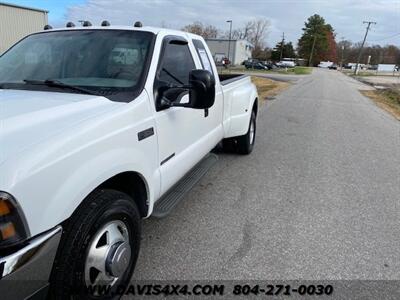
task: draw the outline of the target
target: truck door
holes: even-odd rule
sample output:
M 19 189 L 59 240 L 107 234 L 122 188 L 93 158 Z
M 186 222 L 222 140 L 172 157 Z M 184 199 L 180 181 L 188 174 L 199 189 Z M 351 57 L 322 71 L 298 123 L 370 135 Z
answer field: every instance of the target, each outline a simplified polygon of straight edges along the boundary
M 198 69 L 202 68 L 198 59 L 194 59 L 195 50 L 183 36 L 166 36 L 164 38 L 155 78 L 154 83 L 154 97 L 156 109 L 156 113 L 155 117 L 156 121 L 159 152 L 159 158 L 161 177 L 161 195 L 171 187 L 219 142 L 222 132 L 222 125 L 219 133 L 215 130 L 217 126 L 217 120 L 221 123 L 220 117 L 218 117 L 214 110 L 218 105 L 214 105 L 209 111 L 208 117 L 203 110 L 179 107 L 163 108 L 160 103 L 160 91 L 168 85 L 172 85 L 176 86 L 189 84 L 189 73 L 194 69 Z M 189 101 L 189 90 L 183 88 L 174 94 L 174 99 L 167 99 L 171 101 L 179 101 L 182 103 Z

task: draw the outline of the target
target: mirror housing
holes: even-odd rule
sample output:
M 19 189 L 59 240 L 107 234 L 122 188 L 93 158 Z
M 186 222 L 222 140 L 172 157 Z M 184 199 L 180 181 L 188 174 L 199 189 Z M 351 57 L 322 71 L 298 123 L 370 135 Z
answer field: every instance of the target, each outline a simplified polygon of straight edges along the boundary
M 213 106 L 215 99 L 215 78 L 209 71 L 201 69 L 196 70 L 192 70 L 189 75 L 189 85 L 175 86 L 161 84 L 157 91 L 158 97 L 160 97 L 159 105 L 161 109 L 172 107 L 184 107 L 196 109 L 207 109 Z M 179 101 L 182 95 L 187 94 L 187 90 L 189 90 L 189 103 L 180 103 Z
M 189 79 L 190 90 L 189 91 L 189 103 L 192 108 L 199 109 L 207 109 L 213 106 L 215 99 L 215 79 L 213 75 L 207 70 L 200 69 L 198 70 L 193 70 L 190 72 Z

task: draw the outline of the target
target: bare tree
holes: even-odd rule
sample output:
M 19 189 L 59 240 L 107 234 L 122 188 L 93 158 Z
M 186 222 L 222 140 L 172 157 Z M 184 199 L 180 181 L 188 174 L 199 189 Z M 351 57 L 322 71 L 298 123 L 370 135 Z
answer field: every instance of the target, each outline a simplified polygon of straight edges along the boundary
M 201 35 L 205 38 L 217 38 L 219 32 L 217 28 L 211 25 L 207 25 L 203 30 L 203 35 Z
M 251 38 L 250 36 L 250 41 L 254 46 L 256 50 L 256 48 L 260 49 L 264 47 L 265 45 L 265 41 L 267 34 L 268 27 L 270 26 L 270 22 L 268 20 L 264 19 L 259 19 L 252 21 L 252 29 L 253 27 Z
M 265 40 L 267 35 L 270 24 L 269 20 L 265 19 L 258 19 L 246 22 L 243 27 L 237 28 L 232 31 L 232 39 L 243 39 L 247 40 L 252 43 L 254 47 L 260 49 L 264 48 L 265 44 Z M 230 32 L 226 32 L 224 37 L 228 37 Z
M 195 34 L 201 35 L 203 32 L 203 24 L 200 22 L 195 22 L 191 24 L 189 24 L 185 26 L 180 30 L 188 32 Z
M 199 22 L 195 22 L 193 23 L 185 26 L 181 29 L 184 31 L 200 35 L 201 36 L 206 39 L 209 38 L 215 38 L 217 37 L 219 32 L 217 28 L 215 26 L 211 25 L 204 25 L 203 23 Z
M 250 36 L 254 29 L 253 26 L 253 22 L 249 21 L 250 22 L 245 23 L 245 25 L 241 28 L 234 29 L 232 32 L 232 39 L 249 39 Z M 229 32 L 227 32 L 226 35 L 229 36 Z

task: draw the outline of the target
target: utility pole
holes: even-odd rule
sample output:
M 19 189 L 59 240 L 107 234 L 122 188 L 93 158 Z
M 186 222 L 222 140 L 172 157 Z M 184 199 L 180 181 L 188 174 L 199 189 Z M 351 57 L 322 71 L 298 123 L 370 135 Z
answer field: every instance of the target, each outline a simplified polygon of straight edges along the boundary
M 341 47 L 342 52 L 341 53 L 341 68 L 340 66 L 341 70 L 343 69 L 344 57 L 344 48 L 345 48 L 343 44 Z
M 312 61 L 314 49 L 316 41 L 316 37 L 317 37 L 316 33 L 314 33 L 314 37 L 312 46 L 310 56 L 308 65 L 311 66 L 312 66 Z
M 359 53 L 357 60 L 357 62 L 355 68 L 354 74 L 357 75 L 358 73 L 359 65 L 362 54 L 363 49 L 367 36 L 368 32 L 370 29 L 371 24 L 372 24 L 376 25 L 377 23 L 376 22 L 368 21 L 363 21 L 363 24 L 368 24 L 366 30 L 364 37 Z
M 340 70 L 343 70 L 344 53 L 344 36 L 343 36 L 339 39 L 341 39 L 342 45 L 340 48 L 342 49 L 342 53 L 340 61 Z
M 285 39 L 284 37 L 284 33 L 283 31 L 282 37 L 281 46 L 280 61 L 282 61 L 283 56 L 284 44 Z
M 232 20 L 228 20 L 225 22 L 230 23 L 229 39 L 228 44 L 228 59 L 230 63 L 230 45 L 231 41 L 232 25 Z

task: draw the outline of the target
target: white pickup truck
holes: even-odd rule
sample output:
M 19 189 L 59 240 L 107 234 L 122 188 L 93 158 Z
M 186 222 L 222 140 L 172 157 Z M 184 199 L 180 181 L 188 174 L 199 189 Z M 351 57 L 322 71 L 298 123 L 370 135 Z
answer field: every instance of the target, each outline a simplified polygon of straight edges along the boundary
M 152 216 L 164 217 L 215 161 L 216 155 L 209 152 L 221 142 L 228 142 L 241 154 L 249 154 L 254 146 L 257 109 L 257 92 L 249 77 L 238 75 L 219 76 L 211 54 L 202 37 L 184 32 L 140 26 L 111 26 L 106 22 L 96 27 L 87 22 L 81 28 L 69 23 L 66 28 L 45 30 L 25 37 L 0 57 L 0 292 L 2 299 L 26 298 L 49 293 L 54 298 L 68 298 L 82 287 L 104 284 L 112 288 L 129 284 L 139 253 L 141 233 L 140 219 Z

